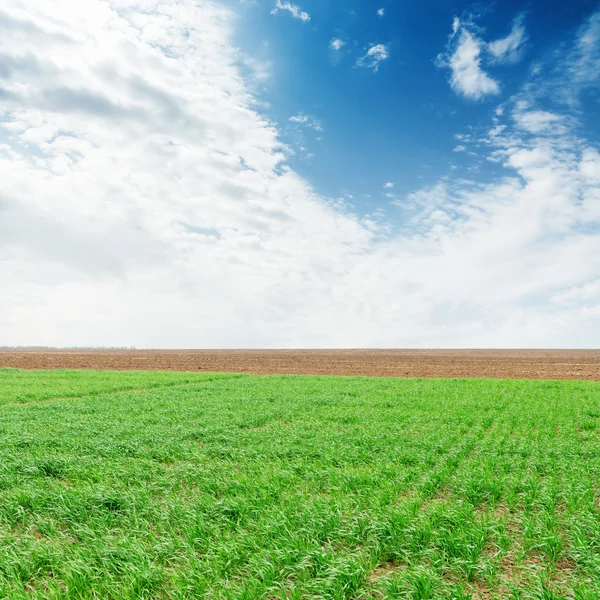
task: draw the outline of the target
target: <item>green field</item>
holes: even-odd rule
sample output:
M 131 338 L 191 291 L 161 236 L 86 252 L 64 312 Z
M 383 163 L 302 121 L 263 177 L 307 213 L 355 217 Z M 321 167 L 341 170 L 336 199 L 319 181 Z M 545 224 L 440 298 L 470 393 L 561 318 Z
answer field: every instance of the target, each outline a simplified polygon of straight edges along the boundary
M 600 598 L 600 384 L 581 382 L 482 380 L 438 380 L 232 375 L 143 372 L 0 371 L 0 598 L 245 598 L 456 598 Z

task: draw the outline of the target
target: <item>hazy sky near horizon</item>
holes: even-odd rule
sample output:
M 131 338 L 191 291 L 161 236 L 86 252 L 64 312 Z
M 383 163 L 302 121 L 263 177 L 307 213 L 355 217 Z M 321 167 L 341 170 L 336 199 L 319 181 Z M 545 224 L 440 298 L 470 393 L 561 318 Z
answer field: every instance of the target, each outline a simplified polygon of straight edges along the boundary
M 0 16 L 0 345 L 191 347 L 598 347 L 600 338 L 600 3 L 593 1 L 422 2 L 402 0 L 4 0 Z

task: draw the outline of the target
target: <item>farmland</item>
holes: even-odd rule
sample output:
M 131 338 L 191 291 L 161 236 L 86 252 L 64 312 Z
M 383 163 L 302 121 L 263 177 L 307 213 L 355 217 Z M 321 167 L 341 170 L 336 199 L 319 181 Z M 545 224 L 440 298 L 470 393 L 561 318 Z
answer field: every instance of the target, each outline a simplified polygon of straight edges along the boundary
M 238 373 L 410 377 L 566 379 L 600 381 L 600 350 L 494 350 L 368 349 L 298 350 L 76 350 L 0 350 L 0 367 L 39 369 L 163 370 L 205 372 L 234 372 Z
M 0 598 L 491 598 L 600 598 L 600 531 L 598 482 L 600 474 L 600 386 L 593 382 L 575 381 L 266 376 L 180 372 L 46 371 L 0 370 Z

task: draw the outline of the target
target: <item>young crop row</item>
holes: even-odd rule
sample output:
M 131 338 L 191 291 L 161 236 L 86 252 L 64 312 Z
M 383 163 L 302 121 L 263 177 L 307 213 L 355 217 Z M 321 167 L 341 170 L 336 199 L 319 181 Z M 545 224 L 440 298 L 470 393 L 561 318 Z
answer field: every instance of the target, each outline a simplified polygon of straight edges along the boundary
M 600 598 L 600 524 L 598 503 L 600 386 L 596 383 L 492 380 L 417 380 L 317 377 L 269 377 L 178 373 L 42 372 L 2 371 L 0 375 L 0 546 L 0 598 L 570 598 Z

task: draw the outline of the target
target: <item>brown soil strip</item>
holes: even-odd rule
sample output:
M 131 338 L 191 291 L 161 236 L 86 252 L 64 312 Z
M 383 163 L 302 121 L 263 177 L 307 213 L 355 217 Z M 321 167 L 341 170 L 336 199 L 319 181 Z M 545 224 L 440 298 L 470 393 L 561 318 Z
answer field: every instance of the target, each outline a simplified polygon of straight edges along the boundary
M 470 377 L 540 379 L 575 379 L 600 381 L 600 350 L 84 350 L 2 350 L 0 354 L 0 367 L 11 367 L 31 369 L 59 369 L 163 370 L 248 373 L 263 374 L 295 374 L 402 377 L 443 377 L 447 378 Z

